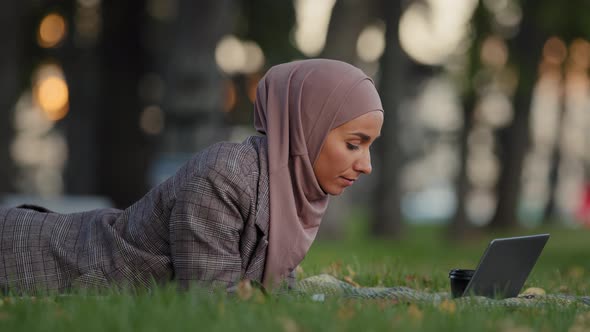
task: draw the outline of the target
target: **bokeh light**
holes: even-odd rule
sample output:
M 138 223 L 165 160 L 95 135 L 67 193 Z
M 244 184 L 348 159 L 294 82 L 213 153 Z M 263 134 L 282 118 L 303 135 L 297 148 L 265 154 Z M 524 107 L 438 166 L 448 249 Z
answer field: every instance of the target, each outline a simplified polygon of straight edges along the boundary
M 256 99 L 257 91 L 258 84 L 262 76 L 258 75 L 251 75 L 248 77 L 247 84 L 247 91 L 249 100 L 253 103 L 254 103 Z
M 156 105 L 152 105 L 147 107 L 141 112 L 140 117 L 140 128 L 146 133 L 150 135 L 156 135 L 161 133 L 164 128 L 164 115 L 160 107 Z
M 467 195 L 466 202 L 466 211 L 469 218 L 473 224 L 480 226 L 486 225 L 491 219 L 495 211 L 497 203 L 496 197 L 495 197 L 493 192 L 489 190 L 479 189 L 474 189 Z
M 148 14 L 152 17 L 158 20 L 163 21 L 171 21 L 175 19 L 178 15 L 178 0 L 148 0 L 146 5 Z
M 224 83 L 224 91 L 225 97 L 223 109 L 225 112 L 229 112 L 233 110 L 237 102 L 237 93 L 236 88 L 234 83 L 231 79 L 227 79 Z
M 384 51 L 385 47 L 385 33 L 383 25 L 369 25 L 363 30 L 359 36 L 357 43 L 357 52 L 360 59 L 366 62 L 372 62 L 376 61 L 380 58 Z
M 508 57 L 508 49 L 503 39 L 497 36 L 488 36 L 485 40 L 482 46 L 480 56 L 483 63 L 489 66 L 496 68 L 500 68 L 504 67 L 507 61 Z
M 556 37 L 550 37 L 546 42 L 543 48 L 543 54 L 544 60 L 557 65 L 561 64 L 565 59 L 567 55 L 567 48 L 564 42 L 560 38 Z
M 63 73 L 60 67 L 54 64 L 47 64 L 40 66 L 34 78 L 33 89 L 33 93 L 35 101 L 50 120 L 57 121 L 63 118 L 68 113 L 69 97 L 69 92 L 67 84 L 63 76 Z
M 243 73 L 247 74 L 254 73 L 260 70 L 264 64 L 265 61 L 263 52 L 258 44 L 252 41 L 242 41 L 232 35 L 227 35 L 220 40 L 215 50 L 215 59 L 218 66 L 222 71 L 228 74 L 232 74 Z
M 23 93 L 17 102 L 14 112 L 14 121 L 15 135 L 10 147 L 10 154 L 18 171 L 14 180 L 14 184 L 20 192 L 37 194 L 43 196 L 55 196 L 63 193 L 63 179 L 62 175 L 68 156 L 68 146 L 64 136 L 52 120 L 47 117 L 46 113 L 42 111 L 29 90 Z
M 80 6 L 85 7 L 95 7 L 99 5 L 100 5 L 101 0 L 77 0 L 77 2 Z
M 55 13 L 51 13 L 44 17 L 40 23 L 37 35 L 37 40 L 39 45 L 44 48 L 50 48 L 54 47 L 60 43 L 64 39 L 66 32 L 66 24 L 64 18 L 60 15 Z
M 238 72 L 244 65 L 246 60 L 246 55 L 244 50 L 239 40 L 235 36 L 229 35 L 222 38 L 219 42 L 216 48 L 215 52 L 215 56 L 216 62 L 220 69 L 226 73 L 231 74 Z
M 513 118 L 513 111 L 512 104 L 508 97 L 505 94 L 498 91 L 494 91 L 486 94 L 480 99 L 477 109 L 477 115 L 484 123 L 496 128 L 504 127 L 511 123 Z
M 477 4 L 476 0 L 458 0 L 453 2 L 453 9 L 449 11 L 448 2 L 443 0 L 428 0 L 424 2 L 413 2 L 401 16 L 399 26 L 399 33 L 400 43 L 405 52 L 418 62 L 429 65 L 437 65 L 445 63 L 450 56 L 467 36 L 469 21 Z
M 245 62 L 241 70 L 244 73 L 249 74 L 254 73 L 260 70 L 264 64 L 265 58 L 262 50 L 258 44 L 254 42 L 250 41 L 243 41 L 242 45 L 245 55 Z
M 517 27 L 520 23 L 522 19 L 522 11 L 520 7 L 516 1 L 512 0 L 498 2 L 505 4 L 504 6 L 496 6 L 497 10 L 495 10 L 495 20 L 501 27 L 506 28 L 513 28 Z M 493 1 L 487 1 L 490 2 L 495 2 Z
M 572 42 L 570 49 L 570 61 L 573 67 L 582 71 L 588 69 L 590 66 L 590 44 L 587 40 L 583 39 L 577 39 Z
M 336 0 L 295 0 L 296 19 L 297 23 L 295 30 L 295 41 L 298 49 L 307 56 L 311 57 L 316 56 L 324 49 L 328 27 L 332 10 Z
M 74 15 L 75 35 L 74 41 L 77 45 L 86 46 L 90 46 L 96 43 L 98 40 L 99 35 L 102 28 L 102 22 L 100 8 L 100 2 L 97 0 L 84 0 L 82 1 L 78 1 L 80 5 L 76 8 L 75 17 Z

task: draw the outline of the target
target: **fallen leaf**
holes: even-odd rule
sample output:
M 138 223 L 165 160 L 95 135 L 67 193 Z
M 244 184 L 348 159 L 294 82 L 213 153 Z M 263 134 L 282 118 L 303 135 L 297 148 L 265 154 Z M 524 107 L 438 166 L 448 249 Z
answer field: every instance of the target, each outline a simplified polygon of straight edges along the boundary
M 414 320 L 418 321 L 422 320 L 424 315 L 422 311 L 414 304 L 411 304 L 408 308 L 408 315 Z
M 243 300 L 247 300 L 251 298 L 253 294 L 253 288 L 250 282 L 250 280 L 243 280 L 239 282 L 237 289 L 237 293 L 239 298 Z
M 350 265 L 347 265 L 346 267 L 349 275 L 351 278 L 355 276 L 356 274 L 356 272 L 352 269 Z
M 347 283 L 352 285 L 357 288 L 361 286 L 353 280 L 350 276 L 346 276 L 342 279 Z
M 439 304 L 439 309 L 443 312 L 449 313 L 450 314 L 454 314 L 456 310 L 456 305 L 454 301 L 451 301 L 446 299 Z
M 432 278 L 431 278 L 428 276 L 422 276 L 422 281 L 425 286 L 433 284 L 432 283 Z
M 500 331 L 505 332 L 526 332 L 533 331 L 533 329 L 523 326 L 517 326 L 515 322 L 513 320 L 509 319 L 505 319 L 501 321 L 497 324 L 501 327 Z
M 575 325 L 575 326 L 582 327 L 586 328 L 590 326 L 590 312 L 584 312 L 576 315 L 576 316 L 574 319 L 574 323 L 572 327 Z
M 266 301 L 266 297 L 264 293 L 259 289 L 258 288 L 255 292 L 255 294 L 254 299 L 255 303 L 260 304 L 264 304 Z
M 303 274 L 305 273 L 303 268 L 299 265 L 296 268 L 296 273 L 301 276 L 305 275 Z
M 584 268 L 580 266 L 572 266 L 568 271 L 567 275 L 572 278 L 575 279 L 579 279 L 583 276 L 584 272 Z
M 546 291 L 544 289 L 536 287 L 530 287 L 528 288 L 519 295 L 529 295 L 542 296 L 546 295 Z
M 283 331 L 286 332 L 296 332 L 300 330 L 297 324 L 292 318 L 286 317 L 280 317 L 279 320 L 283 328 Z
M 324 269 L 324 272 L 330 274 L 334 276 L 338 276 L 342 274 L 342 262 L 340 261 L 335 261 L 337 262 L 332 262 L 328 268 Z

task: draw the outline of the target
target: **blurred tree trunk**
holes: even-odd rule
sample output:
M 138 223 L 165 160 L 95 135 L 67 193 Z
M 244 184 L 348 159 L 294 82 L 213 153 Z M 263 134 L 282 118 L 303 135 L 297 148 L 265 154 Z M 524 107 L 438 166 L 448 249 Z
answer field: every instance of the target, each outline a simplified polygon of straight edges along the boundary
M 144 0 L 133 0 L 124 2 L 108 1 L 102 2 L 103 24 L 103 33 L 100 40 L 100 50 L 102 74 L 101 94 L 99 106 L 100 118 L 97 123 L 98 145 L 97 169 L 100 193 L 111 198 L 117 207 L 126 207 L 141 197 L 147 190 L 146 178 L 147 170 L 153 149 L 140 129 L 139 122 L 142 107 L 138 95 L 139 80 L 146 71 L 146 59 L 142 42 L 146 42 L 142 33 L 146 6 Z
M 460 164 L 456 182 L 456 189 L 457 205 L 455 214 L 449 226 L 447 231 L 449 238 L 456 239 L 460 239 L 467 236 L 471 228 L 466 211 L 466 200 L 469 193 L 470 185 L 467 172 L 468 167 L 469 153 L 468 137 L 473 127 L 474 121 L 474 110 L 477 98 L 477 94 L 474 87 L 473 80 L 481 67 L 480 56 L 480 50 L 484 39 L 489 31 L 489 23 L 486 10 L 481 1 L 477 6 L 473 15 L 472 22 L 472 27 L 473 41 L 469 53 L 467 68 L 467 81 L 462 99 L 463 115 L 463 126 L 459 138 L 460 150 Z
M 232 31 L 232 17 L 234 2 L 230 0 L 202 1 L 178 0 L 177 17 L 164 27 L 164 35 L 159 37 L 163 45 L 156 57 L 162 71 L 165 91 L 162 103 L 166 121 L 161 149 L 162 153 L 193 153 L 213 143 L 228 138 L 228 131 L 224 130 L 225 122 L 223 110 L 223 81 L 214 57 L 216 45 L 222 36 Z
M 380 139 L 376 142 L 374 168 L 377 173 L 377 186 L 374 192 L 372 224 L 371 230 L 373 235 L 377 236 L 394 237 L 400 236 L 404 226 L 401 213 L 401 198 L 399 178 L 400 170 L 400 149 L 398 139 L 399 123 L 398 112 L 400 101 L 404 94 L 404 79 L 408 60 L 401 48 L 399 40 L 399 22 L 402 12 L 402 7 L 399 1 L 382 0 L 381 5 L 381 10 L 386 27 L 386 33 L 385 37 L 386 43 L 385 50 L 380 63 L 381 76 L 379 80 L 379 90 L 385 112 L 385 120 Z
M 25 58 L 24 51 L 24 44 L 29 40 L 25 37 L 24 28 L 26 3 L 17 1 L 9 1 L 2 4 L 2 10 L 0 10 L 0 38 L 3 42 L 4 46 L 0 55 L 0 96 L 0 194 L 13 191 L 14 187 L 12 180 L 14 177 L 15 171 L 10 152 L 10 148 L 14 132 L 13 127 L 14 106 L 22 90 L 26 83 L 24 66 L 22 59 Z
M 75 2 L 69 2 L 66 19 L 69 25 L 69 33 L 61 54 L 65 75 L 68 85 L 70 98 L 69 103 L 70 111 L 62 122 L 65 129 L 68 146 L 68 152 L 69 156 L 64 176 L 65 191 L 70 194 L 78 194 L 82 195 L 95 194 L 99 193 L 98 164 L 98 138 L 102 133 L 98 132 L 97 124 L 104 112 L 101 106 L 101 98 L 100 94 L 101 84 L 101 65 L 96 43 L 99 35 L 92 35 L 79 30 L 76 24 L 77 7 Z M 102 96 L 108 100 L 108 97 Z
M 470 187 L 470 183 L 467 173 L 469 154 L 468 138 L 473 126 L 474 119 L 473 112 L 475 105 L 475 93 L 472 91 L 463 97 L 463 127 L 460 134 L 460 147 L 459 151 L 460 155 L 460 164 L 456 184 L 456 190 L 457 204 L 455 213 L 448 229 L 448 234 L 450 238 L 460 239 L 465 237 L 471 225 L 466 212 L 466 202 Z
M 302 57 L 301 52 L 295 47 L 290 39 L 290 36 L 296 23 L 296 13 L 293 1 L 259 0 L 241 0 L 236 2 L 238 2 L 243 22 L 239 22 L 236 33 L 243 36 L 247 39 L 252 40 L 259 44 L 265 56 L 266 64 L 270 66 L 294 60 Z M 226 24 L 225 29 L 230 32 L 232 27 Z M 231 1 L 226 5 L 234 5 Z
M 253 110 L 253 102 L 251 98 L 252 91 L 255 87 L 267 68 L 274 65 L 302 58 L 302 54 L 295 46 L 290 37 L 296 23 L 296 13 L 293 1 L 258 0 L 240 0 L 235 3 L 227 3 L 231 8 L 235 7 L 238 17 L 234 33 L 241 39 L 255 42 L 262 50 L 264 57 L 264 65 L 255 73 L 241 73 L 234 75 L 230 78 L 236 93 L 236 103 L 227 115 L 228 123 L 242 125 L 254 131 L 252 125 L 254 116 Z M 226 24 L 225 28 L 227 34 L 231 32 L 231 26 Z
M 500 132 L 500 158 L 502 167 L 497 184 L 497 195 L 498 201 L 496 211 L 489 225 L 490 228 L 505 228 L 517 226 L 517 212 L 521 186 L 521 176 L 524 157 L 526 153 L 529 139 L 529 118 L 532 99 L 532 92 L 538 76 L 538 64 L 540 60 L 543 45 L 547 37 L 542 28 L 536 24 L 536 2 L 529 0 L 522 2 L 523 19 L 520 25 L 520 31 L 509 45 L 513 62 L 518 71 L 519 78 L 513 102 L 514 108 L 514 114 L 512 123 Z
M 376 0 L 337 0 L 334 6 L 328 28 L 325 46 L 320 56 L 324 58 L 334 59 L 344 61 L 353 64 L 357 61 L 357 51 L 356 46 L 359 35 L 362 31 L 376 16 L 375 10 L 379 4 Z
M 561 161 L 560 144 L 560 138 L 562 135 L 562 124 L 566 106 L 565 97 L 563 93 L 560 94 L 559 110 L 558 122 L 556 125 L 555 142 L 551 149 L 551 155 L 549 163 L 548 186 L 548 194 L 547 201 L 544 208 L 542 222 L 545 224 L 552 224 L 556 222 L 557 215 L 556 198 L 556 194 L 559 175 L 559 166 Z M 565 81 L 562 80 L 560 88 L 564 90 Z

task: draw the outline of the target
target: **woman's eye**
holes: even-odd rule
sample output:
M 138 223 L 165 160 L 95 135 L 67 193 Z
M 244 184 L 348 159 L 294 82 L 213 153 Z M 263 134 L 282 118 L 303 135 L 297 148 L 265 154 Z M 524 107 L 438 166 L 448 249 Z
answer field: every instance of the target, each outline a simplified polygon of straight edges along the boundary
M 352 144 L 347 142 L 346 145 L 347 143 L 347 148 L 350 150 L 358 150 L 359 148 L 359 146 Z

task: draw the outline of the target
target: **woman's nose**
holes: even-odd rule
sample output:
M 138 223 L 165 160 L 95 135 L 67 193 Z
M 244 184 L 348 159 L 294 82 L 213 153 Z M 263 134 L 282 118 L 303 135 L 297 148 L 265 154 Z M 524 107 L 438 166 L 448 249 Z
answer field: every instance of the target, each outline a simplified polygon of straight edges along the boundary
M 371 159 L 369 150 L 367 150 L 360 159 L 357 160 L 354 167 L 355 171 L 360 172 L 366 174 L 371 174 L 372 170 Z

